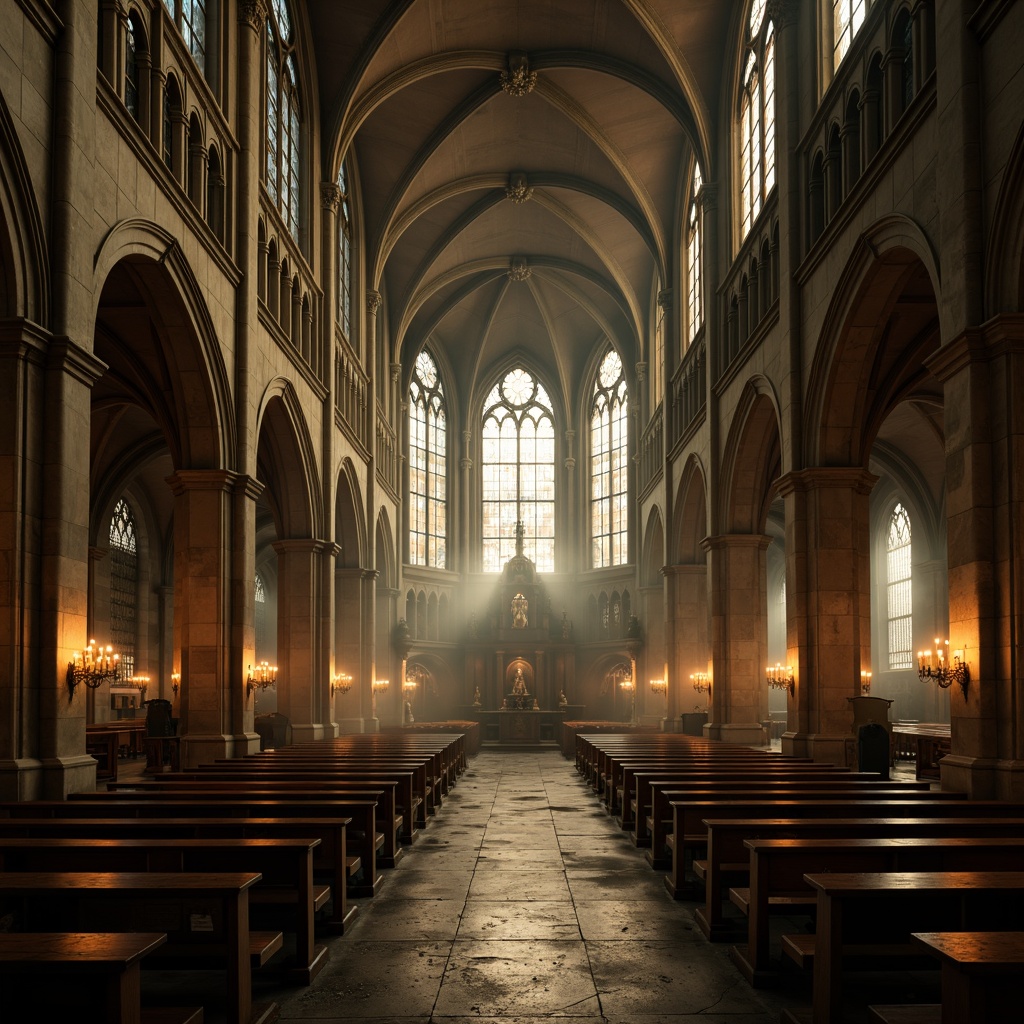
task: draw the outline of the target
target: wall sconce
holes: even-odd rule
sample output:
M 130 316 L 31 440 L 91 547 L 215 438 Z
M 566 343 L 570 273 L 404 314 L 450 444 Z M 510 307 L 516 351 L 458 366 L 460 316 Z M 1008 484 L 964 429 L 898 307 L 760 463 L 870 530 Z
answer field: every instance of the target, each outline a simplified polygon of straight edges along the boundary
M 970 672 L 968 664 L 963 660 L 963 650 L 953 651 L 953 660 L 951 665 L 948 656 L 949 641 L 935 638 L 935 650 L 918 651 L 918 674 L 921 681 L 934 680 L 939 687 L 945 689 L 950 687 L 954 682 L 959 685 L 965 700 L 970 680 Z
M 246 684 L 246 698 L 257 688 L 262 690 L 276 685 L 278 666 L 272 666 L 266 661 L 262 661 L 254 668 L 250 665 L 248 669 L 248 676 Z
M 709 675 L 705 672 L 698 671 L 689 675 L 694 689 L 697 693 L 711 693 L 711 680 Z
M 663 679 L 652 679 L 649 684 L 652 693 L 664 697 L 667 693 L 667 681 Z
M 171 686 L 174 697 L 177 697 L 179 692 L 181 676 L 180 672 L 173 672 L 171 675 Z
M 145 696 L 150 680 L 149 675 L 136 675 L 131 677 L 128 681 L 130 685 L 138 689 L 140 694 L 140 704 L 145 701 Z
M 353 683 L 353 676 L 347 673 L 339 672 L 333 676 L 330 686 L 330 690 L 332 697 L 339 693 L 343 695 L 349 692 Z
M 372 687 L 374 694 L 383 693 L 387 692 L 390 684 L 388 679 L 375 679 L 373 682 Z
M 81 652 L 75 651 L 72 659 L 68 664 L 66 678 L 70 701 L 73 697 L 76 686 L 83 682 L 89 689 L 96 689 L 104 680 L 117 680 L 119 676 L 119 666 L 120 656 L 114 653 L 112 646 L 97 647 L 94 640 L 90 640 L 86 649 Z
M 769 687 L 779 689 L 787 689 L 792 694 L 795 689 L 795 679 L 792 666 L 782 666 L 779 662 L 774 665 L 766 667 L 766 676 Z
M 872 672 L 868 670 L 861 670 L 860 676 L 861 678 L 861 695 L 869 695 L 871 686 Z

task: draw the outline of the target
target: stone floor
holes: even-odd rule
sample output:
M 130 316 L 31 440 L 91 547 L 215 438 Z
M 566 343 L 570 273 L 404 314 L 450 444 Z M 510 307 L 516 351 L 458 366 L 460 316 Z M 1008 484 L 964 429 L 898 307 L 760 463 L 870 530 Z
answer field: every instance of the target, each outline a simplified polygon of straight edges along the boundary
M 552 1018 L 613 1024 L 775 1024 L 783 1007 L 806 1008 L 811 998 L 807 979 L 793 975 L 781 990 L 753 990 L 728 960 L 728 944 L 709 944 L 693 923 L 693 904 L 671 900 L 662 880 L 604 811 L 568 762 L 554 749 L 535 752 L 485 750 L 473 759 L 436 819 L 432 820 L 372 900 L 360 901 L 360 916 L 346 935 L 329 940 L 330 960 L 309 988 L 280 988 L 267 970 L 254 978 L 255 1001 L 276 1000 L 282 1022 L 485 1022 L 523 1024 Z M 210 973 L 204 1003 L 207 1024 L 222 1024 L 215 971 Z M 866 1020 L 863 999 L 850 1009 L 850 1021 Z

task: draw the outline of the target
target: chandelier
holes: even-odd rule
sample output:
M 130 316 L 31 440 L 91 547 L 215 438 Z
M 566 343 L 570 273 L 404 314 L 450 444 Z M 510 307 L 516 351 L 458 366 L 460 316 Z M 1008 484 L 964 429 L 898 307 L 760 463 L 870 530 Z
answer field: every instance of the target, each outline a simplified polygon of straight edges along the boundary
M 84 683 L 89 689 L 96 689 L 104 680 L 115 680 L 119 679 L 120 655 L 115 653 L 109 644 L 105 647 L 97 646 L 95 640 L 91 640 L 84 651 L 75 651 L 67 667 L 66 680 L 70 700 L 77 685 Z
M 954 682 L 959 685 L 966 700 L 970 677 L 969 665 L 963 660 L 963 650 L 954 650 L 951 664 L 948 655 L 949 640 L 934 639 L 935 650 L 918 651 L 918 676 L 923 681 L 933 680 L 941 689 L 949 688 Z

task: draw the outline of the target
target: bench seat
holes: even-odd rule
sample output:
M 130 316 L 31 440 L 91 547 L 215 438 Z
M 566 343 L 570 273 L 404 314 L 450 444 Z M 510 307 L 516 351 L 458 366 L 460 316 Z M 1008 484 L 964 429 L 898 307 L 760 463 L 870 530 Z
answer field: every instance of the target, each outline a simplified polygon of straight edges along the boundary
M 866 944 L 845 944 L 842 949 L 843 958 L 869 959 L 883 961 L 895 958 L 923 960 L 920 948 L 908 943 L 880 943 Z M 815 952 L 815 934 L 791 934 L 780 937 L 783 953 L 799 967 L 805 969 L 813 967 Z
M 868 1007 L 868 1024 L 941 1024 L 942 1015 L 941 1004 L 908 1004 L 906 1005 L 881 1005 Z

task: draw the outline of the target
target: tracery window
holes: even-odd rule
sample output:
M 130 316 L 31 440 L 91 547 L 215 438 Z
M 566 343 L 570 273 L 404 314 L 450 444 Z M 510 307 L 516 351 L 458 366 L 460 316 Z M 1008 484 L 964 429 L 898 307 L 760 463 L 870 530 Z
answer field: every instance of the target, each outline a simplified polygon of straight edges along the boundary
M 136 37 L 137 23 L 134 15 L 129 15 L 126 28 L 125 90 L 125 106 L 132 117 L 138 120 L 139 116 L 139 68 L 137 51 L 138 41 Z
M 294 45 L 294 36 L 286 0 L 271 0 L 266 32 L 266 186 L 293 237 L 297 237 L 300 219 L 300 113 L 298 87 L 299 77 Z
M 691 343 L 703 324 L 702 269 L 702 220 L 700 206 L 700 195 L 703 185 L 700 167 L 695 162 L 687 227 L 687 252 L 686 263 L 687 267 L 688 311 L 688 339 Z
M 268 649 L 267 640 L 267 598 L 265 582 L 258 570 L 255 574 L 254 589 L 254 645 L 257 658 L 264 657 Z
M 138 602 L 138 561 L 135 523 L 131 507 L 125 499 L 121 497 L 115 505 L 109 529 L 110 559 L 110 619 L 111 643 L 120 655 L 120 669 L 123 675 L 129 678 L 135 674 L 137 628 L 136 623 L 136 610 Z
M 338 321 L 344 335 L 351 342 L 352 240 L 351 210 L 348 192 L 346 172 L 344 165 L 340 169 L 337 184 L 341 194 L 338 218 Z
M 740 213 L 742 237 L 746 237 L 775 182 L 775 44 L 773 23 L 766 16 L 766 0 L 753 0 L 747 29 L 746 58 L 739 109 L 740 131 Z
M 833 14 L 833 69 L 838 68 L 849 49 L 853 39 L 859 30 L 864 21 L 867 4 L 867 0 L 832 0 Z
M 908 669 L 912 667 L 912 582 L 911 559 L 911 525 L 909 515 L 902 503 L 897 502 L 891 514 L 886 539 L 888 654 L 890 669 Z
M 189 51 L 199 69 L 205 73 L 206 67 L 206 50 L 208 34 L 208 17 L 212 15 L 215 4 L 205 0 L 164 0 L 164 4 L 170 16 L 178 27 Z
M 554 571 L 555 475 L 554 459 L 555 445 L 552 404 L 544 388 L 525 368 L 519 367 L 508 372 L 492 390 L 484 403 L 482 422 L 482 520 L 483 570 L 496 573 L 515 552 L 515 525 L 521 521 L 524 525 L 524 543 L 539 572 Z
M 435 362 L 426 351 L 421 351 L 417 357 L 410 386 L 409 401 L 409 453 L 410 563 L 446 569 L 446 409 L 443 389 Z
M 621 360 L 614 350 L 610 350 L 601 363 L 595 383 L 591 411 L 591 524 L 592 568 L 600 568 L 625 564 L 628 558 L 628 396 Z

